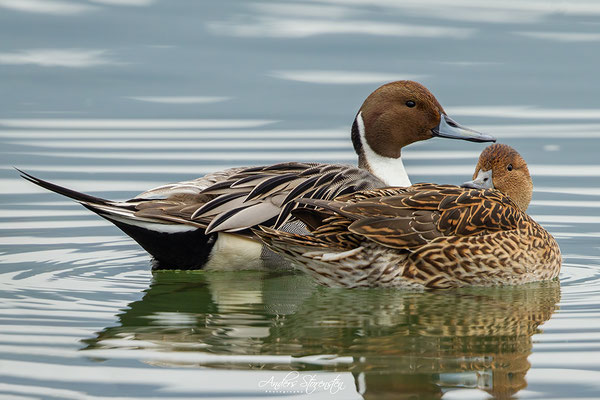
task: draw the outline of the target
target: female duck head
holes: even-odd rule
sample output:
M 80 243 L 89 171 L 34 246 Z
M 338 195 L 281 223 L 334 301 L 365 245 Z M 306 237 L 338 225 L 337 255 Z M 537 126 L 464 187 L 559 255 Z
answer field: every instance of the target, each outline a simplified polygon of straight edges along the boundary
M 484 149 L 480 156 L 473 176 L 473 180 L 464 183 L 461 187 L 480 189 L 485 189 L 494 188 L 508 195 L 522 211 L 526 211 L 531 200 L 533 188 L 533 183 L 526 162 L 514 148 L 504 144 L 493 144 Z

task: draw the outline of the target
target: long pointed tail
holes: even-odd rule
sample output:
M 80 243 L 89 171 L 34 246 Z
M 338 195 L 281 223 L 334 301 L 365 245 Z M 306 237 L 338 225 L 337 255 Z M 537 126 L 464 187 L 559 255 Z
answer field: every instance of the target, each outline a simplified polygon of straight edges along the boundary
M 86 194 L 69 189 L 52 183 L 38 178 L 19 169 L 15 167 L 15 169 L 19 172 L 21 177 L 37 185 L 46 189 L 70 198 L 76 201 L 84 203 L 99 204 L 106 205 L 110 202 L 108 200 Z
M 19 169 L 15 168 L 23 178 L 43 188 L 75 200 L 88 209 L 111 222 L 134 240 L 153 256 L 155 269 L 201 269 L 208 258 L 216 238 L 214 235 L 206 235 L 204 228 L 192 221 L 184 221 L 176 222 L 147 216 L 143 217 L 136 214 L 138 202 L 116 202 L 72 190 L 38 178 Z

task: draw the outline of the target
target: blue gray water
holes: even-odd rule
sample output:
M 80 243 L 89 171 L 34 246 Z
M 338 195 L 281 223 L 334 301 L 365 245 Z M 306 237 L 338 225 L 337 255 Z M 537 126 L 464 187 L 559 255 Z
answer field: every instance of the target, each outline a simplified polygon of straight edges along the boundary
M 598 69 L 600 62 L 600 4 L 594 1 L 549 2 L 543 1 L 403 0 L 240 1 L 198 2 L 174 0 L 0 0 L 0 397 L 24 399 L 261 398 L 464 398 L 589 399 L 600 397 L 600 111 Z M 558 239 L 565 259 L 559 282 L 504 288 L 417 293 L 383 290 L 344 291 L 316 287 L 303 275 L 290 272 L 184 273 L 151 273 L 148 255 L 113 226 L 74 203 L 22 181 L 11 167 L 17 166 L 39 176 L 101 197 L 125 199 L 158 184 L 188 179 L 225 167 L 295 160 L 355 163 L 349 137 L 350 124 L 363 99 L 382 82 L 414 78 L 430 87 L 452 117 L 517 148 L 529 164 L 536 185 L 530 214 Z M 409 146 L 403 154 L 412 182 L 460 183 L 470 177 L 483 145 L 438 139 Z

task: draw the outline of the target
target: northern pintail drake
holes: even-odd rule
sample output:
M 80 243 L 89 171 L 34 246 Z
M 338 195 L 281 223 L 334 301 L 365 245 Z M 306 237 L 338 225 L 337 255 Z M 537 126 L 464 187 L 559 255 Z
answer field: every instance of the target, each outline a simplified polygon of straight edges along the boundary
M 230 169 L 210 174 L 195 180 L 165 185 L 145 192 L 128 201 L 112 201 L 80 193 L 40 179 L 21 171 L 24 178 L 40 186 L 71 198 L 114 224 L 131 237 L 154 257 L 154 269 L 247 268 L 260 267 L 268 253 L 250 229 L 260 224 L 292 232 L 307 232 L 302 222 L 292 222 L 291 211 L 298 206 L 293 200 L 301 197 L 328 200 L 344 194 L 391 185 L 398 186 L 409 186 L 410 182 L 401 158 L 402 148 L 412 143 L 437 137 L 483 142 L 495 141 L 494 137 L 463 127 L 450 118 L 434 96 L 421 84 L 411 81 L 397 81 L 382 86 L 369 95 L 357 113 L 352 126 L 351 135 L 353 145 L 358 157 L 358 168 L 346 165 L 290 162 L 268 166 Z
M 532 195 L 533 185 L 526 163 L 516 151 L 507 145 L 495 144 L 486 148 L 480 156 L 472 181 L 465 182 L 462 187 L 424 183 L 405 188 L 383 188 L 352 193 L 332 200 L 302 199 L 297 201 L 310 207 L 295 209 L 294 214 L 310 228 L 311 235 L 302 235 L 279 231 L 266 227 L 256 232 L 270 248 L 286 257 L 324 285 L 338 287 L 445 288 L 467 286 L 487 286 L 525 283 L 552 279 L 558 276 L 561 265 L 561 254 L 557 242 L 547 231 L 526 214 Z

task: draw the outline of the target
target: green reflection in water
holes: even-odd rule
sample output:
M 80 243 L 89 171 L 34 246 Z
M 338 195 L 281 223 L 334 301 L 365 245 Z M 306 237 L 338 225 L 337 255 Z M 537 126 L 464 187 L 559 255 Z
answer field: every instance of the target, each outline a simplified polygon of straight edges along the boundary
M 350 363 L 319 365 L 298 362 L 282 364 L 240 363 L 201 364 L 210 367 L 241 369 L 313 370 L 320 369 L 353 372 L 358 389 L 367 398 L 441 398 L 448 388 L 480 388 L 499 398 L 508 398 L 526 386 L 525 376 L 530 367 L 527 359 L 532 347 L 531 335 L 539 332 L 538 326 L 551 317 L 560 298 L 559 281 L 500 288 L 469 288 L 440 291 L 414 292 L 386 289 L 351 290 L 316 287 L 306 276 L 292 272 L 156 272 L 151 286 L 141 300 L 132 303 L 119 317 L 119 325 L 107 328 L 87 342 L 87 349 L 136 348 L 137 342 L 141 352 L 149 341 L 153 349 L 168 352 L 187 351 L 226 355 L 290 355 L 296 357 L 327 354 L 350 358 Z

